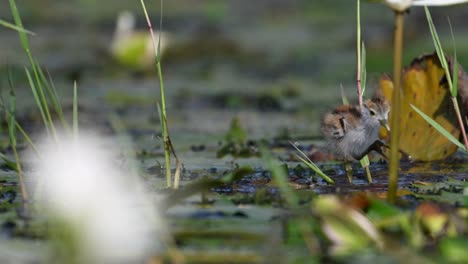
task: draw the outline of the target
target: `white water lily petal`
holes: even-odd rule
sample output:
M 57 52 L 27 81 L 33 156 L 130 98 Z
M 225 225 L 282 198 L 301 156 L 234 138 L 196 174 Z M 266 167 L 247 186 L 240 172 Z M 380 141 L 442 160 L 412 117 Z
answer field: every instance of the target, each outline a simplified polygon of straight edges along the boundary
M 400 12 L 407 10 L 412 4 L 413 0 L 385 0 L 385 3 L 393 9 Z
M 384 0 L 385 4 L 389 6 L 394 10 L 397 11 L 402 12 L 408 9 L 409 7 L 414 6 L 445 6 L 457 4 L 464 3 L 468 2 L 468 0 Z
M 414 0 L 413 3 L 414 6 L 445 6 L 459 4 L 468 2 L 468 0 Z

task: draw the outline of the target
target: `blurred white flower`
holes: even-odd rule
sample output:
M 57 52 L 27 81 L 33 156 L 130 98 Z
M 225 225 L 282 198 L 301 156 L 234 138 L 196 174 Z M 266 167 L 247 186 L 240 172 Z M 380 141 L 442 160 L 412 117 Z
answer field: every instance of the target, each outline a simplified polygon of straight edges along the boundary
M 468 0 L 414 0 L 413 3 L 414 6 L 444 6 L 457 4 L 464 3 L 468 2 Z
M 79 258 L 82 263 L 142 263 L 145 258 L 161 245 L 161 230 L 164 230 L 162 221 L 154 211 L 155 207 L 144 193 L 137 177 L 124 169 L 118 167 L 115 157 L 107 147 L 103 146 L 104 139 L 92 136 L 87 136 L 80 131 L 80 139 L 66 138 L 61 138 L 59 144 L 49 140 L 42 144 L 40 151 L 44 159 L 40 161 L 38 173 L 42 178 L 44 196 L 43 205 L 51 217 L 59 219 L 80 236 L 81 241 L 74 241 L 73 245 L 77 245 L 77 250 L 80 254 Z
M 409 8 L 412 4 L 413 0 L 385 0 L 385 3 L 393 9 L 397 11 L 404 11 Z
M 468 0 L 384 0 L 385 3 L 393 9 L 400 12 L 407 10 L 409 7 L 414 6 L 442 6 L 458 4 L 468 2 Z

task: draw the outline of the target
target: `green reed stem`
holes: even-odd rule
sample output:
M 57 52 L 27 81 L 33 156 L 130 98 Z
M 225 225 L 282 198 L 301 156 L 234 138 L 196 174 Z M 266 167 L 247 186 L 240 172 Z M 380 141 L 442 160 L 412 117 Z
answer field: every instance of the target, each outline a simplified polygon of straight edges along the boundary
M 33 35 L 34 37 L 35 33 L 20 27 L 19 27 L 4 20 L 0 19 L 0 25 L 4 27 L 9 28 L 13 30 L 15 30 L 19 32 L 23 32 L 27 34 Z
M 456 114 L 461 130 L 463 139 L 464 141 L 465 150 L 468 151 L 468 141 L 464 126 L 463 122 L 462 117 L 458 103 L 457 98 L 452 96 L 451 98 Z M 457 63 L 456 61 L 455 63 Z
M 170 158 L 170 145 L 167 124 L 167 119 L 166 108 L 164 88 L 161 65 L 159 61 L 158 61 L 156 65 L 157 66 L 158 76 L 160 82 L 161 102 L 161 118 L 163 137 L 164 147 L 165 159 L 166 173 L 167 187 L 171 187 L 172 185 L 171 165 Z
M 358 0 L 357 3 L 357 47 L 356 45 L 357 53 L 357 89 L 359 106 L 362 108 L 363 106 L 363 96 L 365 91 L 366 85 L 366 65 L 365 67 L 366 57 L 365 46 L 361 39 L 361 34 L 360 11 L 360 0 Z M 366 155 L 360 160 L 361 166 L 365 169 L 367 178 L 368 179 L 368 183 L 372 183 L 372 176 L 369 168 L 370 162 L 368 155 Z
M 49 99 L 54 110 L 57 115 L 62 126 L 67 132 L 71 132 L 69 125 L 65 119 L 63 112 L 62 105 L 60 104 L 59 97 L 54 84 L 50 75 L 49 73 L 48 75 L 49 79 L 45 75 L 38 62 L 36 61 L 37 68 L 42 82 L 45 88 L 45 91 L 48 99 Z M 46 106 L 44 107 L 48 107 L 47 102 L 46 100 Z
M 361 37 L 360 16 L 360 0 L 358 0 L 357 3 L 357 54 L 357 88 L 359 105 L 361 108 L 364 100 L 362 98 L 363 96 L 361 85 Z
M 30 49 L 28 38 L 26 33 L 20 31 L 18 32 L 21 44 L 28 58 L 33 74 L 36 85 L 31 85 L 31 88 L 35 94 L 36 103 L 40 109 L 42 104 L 43 110 L 43 120 L 46 127 L 48 133 L 51 132 L 54 139 L 57 140 L 57 136 L 55 128 L 49 110 L 47 101 L 45 97 L 41 79 L 37 64 L 31 54 Z M 19 12 L 16 5 L 15 0 L 9 0 L 11 10 L 16 26 L 20 28 L 24 28 L 22 22 Z M 32 79 L 29 75 L 28 77 L 30 84 L 33 83 Z
M 167 123 L 166 104 L 165 99 L 164 84 L 163 80 L 161 63 L 160 44 L 160 35 L 156 46 L 156 39 L 154 35 L 154 31 L 150 20 L 147 11 L 144 0 L 140 0 L 140 1 L 147 23 L 149 29 L 156 55 L 155 59 L 158 77 L 159 81 L 161 101 L 161 112 L 160 116 L 164 146 L 165 161 L 166 173 L 166 182 L 168 188 L 172 187 L 171 162 L 170 159 L 170 141 L 168 131 Z M 161 0 L 161 15 L 160 26 L 162 23 L 162 19 L 163 1 Z
M 392 98 L 391 123 L 390 125 L 391 129 L 390 142 L 389 182 L 388 193 L 387 197 L 389 202 L 393 203 L 396 201 L 398 186 L 399 160 L 400 119 L 399 118 L 400 114 L 402 78 L 401 79 L 402 69 L 403 37 L 404 23 L 404 13 L 399 11 L 395 11 L 394 49 L 393 80 L 394 88 Z
M 14 90 L 14 86 L 11 79 L 11 76 L 9 76 L 10 92 L 10 101 L 9 99 L 10 107 L 9 112 L 10 114 L 7 122 L 8 126 L 10 142 L 13 152 L 15 160 L 16 166 L 16 170 L 18 177 L 22 199 L 23 208 L 26 210 L 29 199 L 24 180 L 23 173 L 18 153 L 17 148 L 16 125 L 15 127 L 16 121 L 15 113 L 16 111 L 16 98 Z
M 451 95 L 452 104 L 456 113 L 464 143 L 465 150 L 468 150 L 468 140 L 466 134 L 465 129 L 458 104 L 457 100 L 458 88 L 458 66 L 456 46 L 455 38 L 453 33 L 453 29 L 449 19 L 448 21 L 450 29 L 452 40 L 454 52 L 452 63 L 452 67 L 453 77 L 450 73 L 450 68 L 444 53 L 443 48 L 438 35 L 435 25 L 433 21 L 429 10 L 427 6 L 423 7 L 425 8 L 426 17 L 432 37 L 435 49 L 437 53 L 440 62 L 445 72 L 445 74 Z M 439 132 L 444 133 L 439 130 Z

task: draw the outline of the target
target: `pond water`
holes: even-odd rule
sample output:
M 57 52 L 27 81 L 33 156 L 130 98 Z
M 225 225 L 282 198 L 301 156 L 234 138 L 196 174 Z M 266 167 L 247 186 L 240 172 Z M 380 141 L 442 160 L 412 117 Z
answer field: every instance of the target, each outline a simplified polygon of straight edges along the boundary
M 377 159 L 370 165 L 374 181 L 370 186 L 363 171 L 356 163 L 354 184 L 349 184 L 341 164 L 326 158 L 318 158 L 321 168 L 338 182 L 335 186 L 328 185 L 294 158 L 295 150 L 288 144 L 291 139 L 309 154 L 318 149 L 322 154 L 324 142 L 319 130 L 319 118 L 326 111 L 341 102 L 341 85 L 348 98 L 355 99 L 355 5 L 350 1 L 339 0 L 327 1 L 210 1 L 173 0 L 165 2 L 163 28 L 172 35 L 172 45 L 164 52 L 162 62 L 170 135 L 176 152 L 183 165 L 181 186 L 187 186 L 200 178 L 218 179 L 243 166 L 250 166 L 251 172 L 234 184 L 217 186 L 202 197 L 198 194 L 182 200 L 167 211 L 178 247 L 193 255 L 193 262 L 204 263 L 199 252 L 232 256 L 232 263 L 261 263 L 279 256 L 289 261 L 287 250 L 293 250 L 299 262 L 309 254 L 303 245 L 275 252 L 285 235 L 285 214 L 279 192 L 260 158 L 217 157 L 217 152 L 223 144 L 232 120 L 236 117 L 253 145 L 265 139 L 275 155 L 288 164 L 291 184 L 305 204 L 318 194 L 348 194 L 363 190 L 384 196 L 387 189 L 387 164 Z M 110 121 L 111 116 L 119 119 L 130 137 L 147 186 L 164 193 L 164 157 L 160 125 L 156 103 L 160 97 L 155 68 L 136 70 L 117 63 L 109 54 L 117 14 L 124 10 L 133 10 L 137 16 L 137 27 L 145 31 L 144 19 L 138 3 L 118 0 L 98 1 L 77 0 L 64 3 L 57 0 L 37 0 L 18 3 L 26 28 L 37 34 L 30 38 L 32 53 L 53 78 L 67 116 L 71 117 L 73 81 L 77 81 L 79 98 L 80 126 L 95 129 L 111 139 L 117 137 Z M 42 125 L 22 69 L 28 62 L 15 31 L 1 28 L 0 33 L 0 76 L 3 95 L 8 92 L 7 69 L 11 70 L 18 98 L 18 121 L 32 134 L 40 133 Z M 368 97 L 372 94 L 381 73 L 391 71 L 393 15 L 385 6 L 365 3 L 362 7 L 362 29 L 367 51 Z M 409 191 L 415 182 L 442 182 L 450 180 L 466 181 L 466 155 L 460 152 L 447 161 L 427 163 L 402 163 L 400 188 Z M 5 247 L 0 248 L 15 260 L 17 252 L 28 251 L 30 255 L 23 255 L 24 263 L 30 263 L 49 249 L 42 244 L 34 245 L 20 237 L 34 238 L 44 236 L 44 231 L 25 228 L 10 209 L 2 217 Z M 419 8 L 410 11 L 406 21 L 405 63 L 419 55 L 433 50 L 423 11 Z M 441 39 L 450 39 L 445 17 L 450 16 L 455 32 L 460 63 L 468 62 L 468 49 L 465 24 L 468 6 L 443 8 L 433 11 L 433 16 L 440 29 Z M 1 200 L 9 199 L 5 188 L 16 187 L 16 174 L 6 169 L 0 174 Z M 159 15 L 159 4 L 147 3 L 155 25 Z M 0 4 L 0 17 L 10 21 L 8 2 Z M 8 146 L 8 133 L 1 133 L 2 147 Z M 406 199 L 410 208 L 418 203 L 415 197 Z M 219 259 L 209 263 L 226 263 Z

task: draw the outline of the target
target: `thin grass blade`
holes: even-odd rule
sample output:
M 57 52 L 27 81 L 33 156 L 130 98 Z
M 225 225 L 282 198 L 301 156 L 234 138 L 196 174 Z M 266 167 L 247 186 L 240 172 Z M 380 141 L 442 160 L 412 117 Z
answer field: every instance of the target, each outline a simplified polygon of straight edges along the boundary
M 44 124 L 45 129 L 46 127 L 47 134 L 50 134 L 50 131 L 45 113 L 40 99 L 39 98 L 35 84 L 29 71 L 25 66 L 25 70 L 28 81 L 30 86 L 37 106 L 41 115 L 42 120 Z
M 6 166 L 11 169 L 16 171 L 17 169 L 16 162 L 12 160 L 8 157 L 2 153 L 0 151 L 0 159 L 2 159 Z
M 24 28 L 19 12 L 16 5 L 15 0 L 9 0 L 11 12 L 13 16 L 15 23 L 18 28 Z M 26 52 L 26 53 L 30 54 L 29 49 L 29 45 L 27 37 L 25 32 L 21 31 L 18 31 L 21 43 Z
M 36 147 L 29 136 L 28 135 L 17 121 L 15 118 L 15 126 L 17 130 L 21 133 L 27 142 L 32 148 L 35 154 L 39 157 L 40 157 L 39 153 Z M 10 113 L 10 110 L 6 105 L 2 95 L 0 93 L 0 108 L 4 111 L 5 115 L 5 120 L 10 120 L 11 118 L 12 113 Z M 11 73 L 8 69 L 8 79 L 10 87 L 14 87 L 11 75 Z
M 424 113 L 419 109 L 413 105 L 410 105 L 412 108 L 432 126 L 440 133 L 443 135 L 453 143 L 462 149 L 466 151 L 466 150 L 465 146 L 461 143 L 449 132 L 434 120 L 430 117 Z
M 429 10 L 427 6 L 424 7 L 425 10 L 426 18 L 428 22 L 429 27 L 435 48 L 439 59 L 442 64 L 442 66 L 446 66 L 446 62 L 441 43 L 440 42 L 437 31 L 434 24 Z
M 453 66 L 453 83 L 451 91 L 451 95 L 456 98 L 458 93 L 458 83 L 459 77 L 458 68 L 458 64 L 456 52 L 454 53 Z
M 167 183 L 168 187 L 171 187 L 172 181 L 171 171 L 170 150 L 169 141 L 170 143 L 167 121 L 166 106 L 165 99 L 164 84 L 162 74 L 162 70 L 160 58 L 158 55 L 160 52 L 159 48 L 160 44 L 156 45 L 156 42 L 153 29 L 149 17 L 144 1 L 145 0 L 140 0 L 141 5 L 146 19 L 152 41 L 155 54 L 156 65 L 159 82 L 161 98 L 160 99 L 161 105 L 159 110 L 160 114 L 162 126 L 162 130 L 165 154 L 166 173 Z M 161 0 L 161 19 L 162 17 L 162 9 L 163 5 Z M 160 20 L 161 26 L 162 24 L 162 20 Z
M 315 165 L 315 164 L 308 161 L 296 154 L 296 157 L 308 167 L 314 171 L 315 172 L 328 183 L 331 184 L 335 184 L 334 180 L 330 178 L 320 170 L 320 168 Z
M 349 101 L 345 93 L 344 88 L 342 84 L 340 84 L 341 96 L 342 101 L 343 105 L 349 105 Z
M 78 138 L 79 134 L 78 115 L 78 103 L 77 88 L 77 84 L 75 80 L 73 90 L 73 134 L 75 138 Z
M 458 83 L 459 79 L 458 72 L 458 62 L 456 57 L 456 53 L 455 40 L 451 24 L 449 19 L 449 24 L 454 48 L 453 71 L 453 81 L 452 79 L 452 75 L 450 71 L 450 68 L 447 62 L 438 37 L 428 9 L 429 8 L 425 7 L 426 14 L 429 24 L 432 36 L 433 36 L 434 44 L 436 47 L 437 53 L 444 69 L 447 80 L 449 87 L 450 92 L 452 96 L 451 99 L 456 113 L 463 139 L 464 143 L 463 149 L 466 151 L 468 148 L 468 141 L 462 119 L 456 96 L 458 93 Z M 456 139 L 449 133 L 443 133 L 446 137 L 460 147 L 460 142 Z M 442 133 L 440 129 L 437 130 Z
M 50 74 L 48 79 L 45 75 L 37 60 L 35 60 L 36 67 L 39 74 L 40 79 L 47 94 L 47 98 L 49 98 L 51 102 L 52 106 L 60 121 L 62 125 L 65 130 L 70 131 L 69 123 L 65 120 L 61 103 L 59 102 L 58 95 L 56 91 L 55 87 L 52 83 L 48 82 L 51 80 L 50 76 Z
M 16 129 L 10 125 L 13 118 L 9 115 L 10 111 L 6 106 L 4 102 L 2 97 L 0 100 L 1 106 L 5 113 L 5 117 L 8 125 L 8 131 L 10 139 L 10 142 L 12 146 L 16 145 L 16 133 L 12 130 Z M 0 153 L 0 157 L 5 163 L 9 168 L 16 170 L 18 169 L 16 162 L 11 160 L 5 155 L 2 153 Z M 8 67 L 8 81 L 10 88 L 10 97 L 12 93 L 13 95 L 13 103 L 10 103 L 10 105 L 11 109 L 15 109 L 14 104 L 14 99 L 13 80 L 12 78 L 10 69 Z
M 329 177 L 313 162 L 308 158 L 306 154 L 299 149 L 294 143 L 290 142 L 291 145 L 299 152 L 302 157 L 296 154 L 296 157 L 300 159 L 303 163 L 311 169 L 321 177 L 328 183 L 331 184 L 335 184 L 335 182 Z
M 13 151 L 14 156 L 16 165 L 16 171 L 18 175 L 23 205 L 26 210 L 26 208 L 28 201 L 28 194 L 26 190 L 26 186 L 24 181 L 23 174 L 17 148 L 16 125 L 15 127 L 16 119 L 15 115 L 16 111 L 16 96 L 14 90 L 14 86 L 11 79 L 11 76 L 9 76 L 10 90 L 10 98 L 9 102 L 10 108 L 9 110 L 10 114 L 9 119 L 7 123 L 8 125 L 9 135 L 11 147 Z
M 32 35 L 34 36 L 35 34 L 34 32 L 27 30 L 21 27 L 19 27 L 4 20 L 0 19 L 0 25 L 5 26 L 3 27 L 9 28 L 16 31 Z
M 445 71 L 447 80 L 450 90 L 451 92 L 453 89 L 452 84 L 453 84 L 448 64 L 444 54 L 444 52 L 438 36 L 437 31 L 433 22 L 429 9 L 425 5 L 425 11 L 431 34 L 434 44 L 434 46 L 440 62 Z
M 162 141 L 163 141 L 165 157 L 166 167 L 166 183 L 168 188 L 172 187 L 172 177 L 170 169 L 170 160 L 168 163 L 168 158 L 170 154 L 169 151 L 169 146 L 167 145 L 165 133 L 166 129 L 166 123 L 164 120 L 165 118 L 161 109 L 159 102 L 158 101 L 157 106 L 158 113 L 160 117 L 161 126 L 163 133 L 163 137 Z
M 361 55 L 361 74 L 360 72 L 361 79 L 360 84 L 361 82 L 361 89 L 362 91 L 360 96 L 363 97 L 365 93 L 366 87 L 366 80 L 367 76 L 366 65 L 366 51 L 364 42 L 362 42 Z
M 14 125 L 16 121 L 15 117 L 16 105 L 16 98 L 13 86 L 11 84 L 10 86 L 10 98 L 9 103 L 10 107 L 9 111 L 10 115 L 9 116 L 9 120 L 8 124 L 10 141 L 13 148 L 16 148 L 17 143 L 16 136 L 16 126 Z
M 356 10 L 357 14 L 357 43 L 356 47 L 357 55 L 357 76 L 356 74 L 357 90 L 359 106 L 362 106 L 363 102 L 363 97 L 362 99 L 363 92 L 361 86 L 361 57 L 361 47 L 360 49 L 361 43 L 361 34 L 360 13 L 360 0 L 357 0 L 357 6 Z
M 453 97 L 457 97 L 458 91 L 458 78 L 459 80 L 458 71 L 458 67 L 457 52 L 455 39 L 453 31 L 453 27 L 452 27 L 450 19 L 448 19 L 449 26 L 451 34 L 453 47 L 454 52 L 453 59 L 453 63 L 452 61 L 453 67 L 453 84 L 450 91 L 452 96 Z
M 28 58 L 36 83 L 36 85 L 34 85 L 34 89 L 36 93 L 35 97 L 40 100 L 35 99 L 38 105 L 42 104 L 42 108 L 43 118 L 46 122 L 45 126 L 48 133 L 52 132 L 54 139 L 57 139 L 55 128 L 52 121 L 48 107 L 47 102 L 44 96 L 40 77 L 37 69 L 36 64 L 31 54 L 30 50 L 29 43 L 26 33 L 18 31 L 18 33 L 20 38 L 21 44 Z M 11 10 L 16 26 L 24 29 L 22 22 L 19 12 L 16 5 L 15 0 L 9 0 Z M 33 84 L 32 79 L 30 75 L 28 78 L 30 84 Z
M 156 58 L 156 62 L 159 63 L 161 62 L 161 49 L 160 51 L 161 45 L 161 40 L 163 16 L 163 0 L 161 0 L 160 3 L 160 16 L 159 27 L 158 42 Z
M 27 143 L 32 147 L 33 151 L 39 159 L 41 156 L 37 148 L 30 137 L 29 136 L 17 121 L 15 121 L 15 125 L 18 130 L 23 136 Z M 7 114 L 11 115 L 10 113 Z

